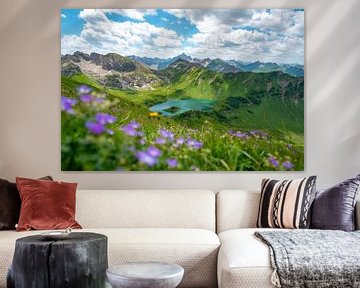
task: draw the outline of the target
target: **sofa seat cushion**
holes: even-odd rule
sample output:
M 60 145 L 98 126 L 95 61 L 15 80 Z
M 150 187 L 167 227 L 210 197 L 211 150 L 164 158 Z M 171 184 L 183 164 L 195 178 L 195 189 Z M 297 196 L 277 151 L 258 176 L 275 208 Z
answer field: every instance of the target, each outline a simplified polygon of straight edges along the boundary
M 216 287 L 216 270 L 218 251 L 220 244 L 218 236 L 213 232 L 208 230 L 198 229 L 158 228 L 140 228 L 136 229 L 108 229 L 102 233 L 109 237 L 109 247 L 108 251 L 109 265 L 125 262 L 150 261 L 158 261 L 175 263 L 183 267 L 185 271 L 183 279 L 179 287 Z M 101 230 L 97 230 L 101 233 Z
M 108 237 L 108 255 L 109 265 L 113 265 L 117 263 L 143 261 L 159 261 L 175 263 L 183 267 L 185 270 L 184 278 L 179 287 L 216 287 L 216 268 L 218 251 L 220 244 L 219 239 L 215 233 L 209 230 L 197 229 L 161 228 L 152 228 L 118 229 L 91 229 L 73 230 L 81 232 L 91 232 L 103 234 Z M 38 234 L 45 231 L 28 231 L 24 232 L 6 231 L 0 231 L 0 261 L 0 288 L 6 287 L 6 276 L 7 270 L 11 263 L 17 238 Z
M 272 270 L 270 264 L 270 257 L 269 248 L 262 242 L 254 236 L 254 231 L 271 230 L 275 229 L 255 228 L 250 228 L 248 229 L 237 229 L 225 231 L 220 233 L 219 236 L 221 243 L 221 247 L 219 252 L 218 265 L 218 278 L 219 288 L 256 287 L 271 288 L 275 287 L 271 283 L 271 278 Z

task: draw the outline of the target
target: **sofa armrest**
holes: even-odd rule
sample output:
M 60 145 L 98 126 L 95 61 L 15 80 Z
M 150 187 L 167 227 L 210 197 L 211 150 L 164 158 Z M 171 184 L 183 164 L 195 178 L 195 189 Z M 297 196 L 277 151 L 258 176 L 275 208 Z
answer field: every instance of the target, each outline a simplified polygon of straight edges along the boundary
M 356 230 L 360 230 L 360 199 L 358 199 L 357 203 L 356 201 L 355 214 L 355 223 L 356 221 L 355 225 L 356 229 L 355 227 Z

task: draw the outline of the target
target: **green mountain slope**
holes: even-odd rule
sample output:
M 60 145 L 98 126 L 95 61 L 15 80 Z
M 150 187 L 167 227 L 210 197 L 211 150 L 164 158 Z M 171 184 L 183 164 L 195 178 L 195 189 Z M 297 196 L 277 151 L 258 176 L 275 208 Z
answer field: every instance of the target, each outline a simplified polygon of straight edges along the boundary
M 71 77 L 62 77 L 62 92 L 69 96 L 76 86 L 80 84 L 86 84 L 114 98 L 135 104 L 131 109 L 140 109 L 142 114 L 154 106 L 173 100 L 200 99 L 212 100 L 212 110 L 207 109 L 202 113 L 183 108 L 184 114 L 174 113 L 177 123 L 191 127 L 201 127 L 205 121 L 213 123 L 215 129 L 222 130 L 230 129 L 243 130 L 260 129 L 288 137 L 296 138 L 299 143 L 303 143 L 304 119 L 304 85 L 303 78 L 290 76 L 281 72 L 259 73 L 246 72 L 230 73 L 215 72 L 196 64 L 178 60 L 156 75 L 163 84 L 149 89 L 115 89 L 104 85 L 84 74 L 77 74 Z M 163 121 L 169 121 L 169 117 L 164 117 Z M 170 116 L 172 113 L 163 113 Z M 180 107 L 170 107 L 176 109 Z

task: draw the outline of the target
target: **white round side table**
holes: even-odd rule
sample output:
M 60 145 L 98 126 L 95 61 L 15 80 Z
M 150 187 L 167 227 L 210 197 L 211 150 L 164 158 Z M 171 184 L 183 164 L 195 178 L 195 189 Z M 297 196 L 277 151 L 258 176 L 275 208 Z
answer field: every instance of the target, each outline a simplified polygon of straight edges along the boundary
M 106 272 L 108 280 L 114 288 L 176 288 L 180 283 L 184 274 L 184 269 L 180 266 L 175 264 L 158 262 L 135 262 L 129 263 L 119 264 L 109 267 Z

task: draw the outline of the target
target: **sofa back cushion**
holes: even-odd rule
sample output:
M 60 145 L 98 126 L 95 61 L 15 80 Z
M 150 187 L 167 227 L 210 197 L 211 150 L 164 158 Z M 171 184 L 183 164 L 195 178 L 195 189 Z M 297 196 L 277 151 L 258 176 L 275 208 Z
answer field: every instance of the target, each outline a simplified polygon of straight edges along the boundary
M 233 229 L 246 228 L 255 228 L 256 226 L 260 197 L 260 191 L 236 190 L 224 190 L 217 193 L 216 198 L 217 204 L 217 233 Z
M 217 233 L 233 229 L 250 228 L 256 228 L 257 218 L 260 199 L 260 191 L 238 190 L 224 190 L 217 193 L 216 196 Z M 355 210 L 355 220 L 356 230 L 360 230 L 360 199 L 357 199 Z
M 207 190 L 77 190 L 76 218 L 84 228 L 195 228 L 204 229 L 215 231 L 215 196 L 214 192 Z

